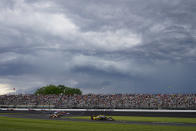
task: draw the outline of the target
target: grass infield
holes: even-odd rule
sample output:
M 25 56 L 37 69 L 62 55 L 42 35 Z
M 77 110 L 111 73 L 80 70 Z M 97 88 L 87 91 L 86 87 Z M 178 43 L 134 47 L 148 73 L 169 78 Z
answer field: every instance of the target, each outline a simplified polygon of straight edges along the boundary
M 70 131 L 103 131 L 166 131 L 164 130 L 171 131 L 186 131 L 184 130 L 191 131 L 195 131 L 196 128 L 194 127 L 173 126 L 168 126 L 148 125 L 142 125 L 122 124 L 107 123 L 97 122 L 78 122 L 70 121 L 50 120 L 31 119 L 21 118 L 16 118 L 0 117 L 0 131 L 62 131 L 60 130 L 67 131 L 65 130 Z
M 114 120 L 123 121 L 127 121 L 142 122 L 161 122 L 176 123 L 196 123 L 196 118 L 184 118 L 168 117 L 148 117 L 132 116 L 112 116 L 112 118 L 116 119 Z M 75 116 L 73 117 L 68 117 L 66 118 L 81 119 L 90 119 L 90 117 L 88 116 Z

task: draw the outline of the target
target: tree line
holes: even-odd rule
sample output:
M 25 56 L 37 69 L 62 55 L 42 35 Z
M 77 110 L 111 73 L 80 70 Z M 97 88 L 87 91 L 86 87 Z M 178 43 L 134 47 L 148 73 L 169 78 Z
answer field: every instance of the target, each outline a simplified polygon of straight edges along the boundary
M 53 94 L 60 95 L 58 94 L 71 95 L 75 95 L 73 94 L 81 95 L 82 93 L 82 91 L 81 90 L 77 88 L 73 88 L 62 85 L 57 85 L 59 86 L 53 85 L 49 85 L 42 87 L 38 89 L 35 91 L 35 95 L 39 95 L 40 94 L 44 95 Z

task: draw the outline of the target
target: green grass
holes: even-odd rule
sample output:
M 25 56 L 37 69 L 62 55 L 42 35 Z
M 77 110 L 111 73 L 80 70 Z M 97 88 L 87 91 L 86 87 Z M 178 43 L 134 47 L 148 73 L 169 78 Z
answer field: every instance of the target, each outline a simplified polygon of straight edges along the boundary
M 196 118 L 184 118 L 168 117 L 148 117 L 132 116 L 112 116 L 112 118 L 116 119 L 114 120 L 123 121 L 130 121 L 145 122 L 163 122 L 178 123 L 196 123 Z M 78 116 L 76 117 L 70 117 L 68 118 L 79 119 L 90 119 L 90 117 L 88 116 Z
M 51 120 L 28 119 L 22 118 L 16 118 L 0 117 L 0 131 L 166 131 L 164 130 L 171 131 L 186 131 L 184 130 L 191 131 L 195 131 L 196 128 L 194 127 L 170 126 L 146 125 L 141 125 L 121 124 L 108 123 L 96 122 L 80 122 Z

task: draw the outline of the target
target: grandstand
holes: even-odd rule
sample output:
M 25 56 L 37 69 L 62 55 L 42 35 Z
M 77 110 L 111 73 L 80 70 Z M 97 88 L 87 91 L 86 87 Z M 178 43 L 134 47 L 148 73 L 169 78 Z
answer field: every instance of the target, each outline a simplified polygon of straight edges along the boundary
M 25 95 L 1 95 L 0 98 L 0 108 L 44 108 L 48 109 L 52 108 L 65 109 L 116 109 L 162 109 L 185 110 L 195 110 L 196 108 L 196 94 L 141 94 L 125 94 L 103 95 L 94 94 L 80 95 L 74 95 L 70 96 L 66 95 L 65 96 L 59 95 L 39 95 L 27 94 Z

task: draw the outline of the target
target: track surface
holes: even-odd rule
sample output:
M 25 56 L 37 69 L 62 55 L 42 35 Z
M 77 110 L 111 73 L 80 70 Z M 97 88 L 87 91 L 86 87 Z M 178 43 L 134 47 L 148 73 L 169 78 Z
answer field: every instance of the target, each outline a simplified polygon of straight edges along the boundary
M 42 119 L 49 120 L 49 119 L 50 112 L 30 111 L 0 111 L 0 116 L 3 116 L 15 118 L 25 118 L 38 119 Z M 58 118 L 54 119 L 50 119 L 51 120 L 57 120 L 74 121 L 79 121 L 94 122 L 98 122 L 113 123 L 130 124 L 138 124 L 153 125 L 157 125 L 174 126 L 195 126 L 196 128 L 196 124 L 192 123 L 174 123 L 156 122 L 146 122 L 122 121 L 96 121 L 86 120 L 82 120 L 67 118 Z M 69 112 L 72 114 L 69 116 L 89 116 L 93 114 L 101 114 L 105 113 L 107 115 L 113 115 L 113 113 L 109 112 Z M 149 114 L 143 115 L 139 113 L 135 113 L 135 111 L 132 115 L 132 113 L 127 113 L 127 115 L 134 116 L 155 116 L 153 117 L 160 116 L 170 116 L 174 117 L 174 115 L 166 114 L 168 115 L 161 114 L 163 115 L 157 115 L 156 113 L 151 115 Z M 124 114 L 119 114 L 118 112 L 118 115 L 126 115 Z M 188 117 L 189 115 L 188 116 L 184 114 L 185 117 Z M 178 116 L 175 117 L 179 117 L 179 114 Z M 190 117 L 192 117 L 191 115 Z M 90 120 L 90 117 L 89 118 Z

